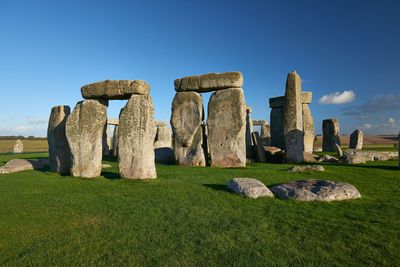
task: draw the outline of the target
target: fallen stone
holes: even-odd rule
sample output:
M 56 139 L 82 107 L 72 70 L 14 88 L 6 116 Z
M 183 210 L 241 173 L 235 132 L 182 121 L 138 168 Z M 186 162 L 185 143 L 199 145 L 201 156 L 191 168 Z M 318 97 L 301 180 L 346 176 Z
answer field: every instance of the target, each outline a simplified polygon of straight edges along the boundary
M 318 162 L 325 162 L 334 163 L 339 162 L 339 159 L 333 156 L 327 155 L 325 155 L 321 157 L 318 160 Z
M 50 166 L 50 170 L 62 174 L 69 174 L 70 172 L 72 156 L 71 153 L 66 135 L 66 126 L 65 126 L 67 119 L 70 114 L 70 106 L 57 106 L 52 108 L 49 120 L 47 134 L 47 138 L 49 149 Z
M 72 163 L 71 172 L 72 176 L 77 177 L 92 178 L 100 176 L 102 168 L 102 145 L 104 128 L 106 125 L 108 100 L 83 100 L 85 101 L 78 102 L 72 113 L 71 113 L 66 122 L 66 135 L 72 155 Z
M 206 162 L 204 152 L 202 147 L 203 143 L 202 123 L 204 116 L 202 99 L 201 95 L 195 92 L 180 92 L 175 95 L 172 104 L 171 124 L 173 135 L 173 147 L 175 155 L 175 160 L 177 165 L 186 166 L 205 166 Z
M 325 171 L 324 167 L 321 165 L 297 165 L 299 166 L 294 166 L 287 171 L 292 172 L 310 172 L 321 171 Z
M 0 167 L 0 174 L 5 174 L 19 172 L 27 170 L 40 169 L 44 167 L 44 164 L 40 161 L 33 160 L 19 159 L 12 159 L 3 166 Z
M 135 94 L 144 95 L 149 95 L 150 85 L 146 81 L 138 80 L 106 80 L 98 82 L 89 84 L 81 87 L 81 94 L 84 99 L 99 99 L 118 100 L 129 99 L 131 95 Z
M 239 88 L 220 90 L 212 94 L 208 104 L 208 117 L 207 121 L 208 131 L 208 141 L 211 160 L 211 166 L 218 167 L 245 167 L 246 163 L 246 146 L 245 141 L 246 119 L 246 108 L 243 91 Z
M 344 152 L 344 162 L 348 164 L 358 164 L 365 163 L 369 161 L 380 161 L 393 160 L 397 158 L 399 153 L 395 152 L 373 151 L 356 150 L 352 149 L 349 149 Z
M 108 168 L 112 168 L 113 167 L 109 164 L 102 164 L 102 169 Z
M 15 144 L 14 144 L 12 152 L 15 153 L 22 153 L 24 152 L 24 148 L 23 143 L 20 139 L 17 139 Z
M 356 149 L 361 150 L 363 146 L 363 133 L 360 129 L 356 129 L 350 136 L 350 140 L 349 147 L 351 149 Z
M 255 179 L 251 178 L 235 178 L 231 180 L 230 180 L 227 185 L 228 189 L 237 194 L 247 197 L 257 199 L 255 198 L 264 197 L 273 197 L 273 195 L 271 191 L 261 182 Z
M 152 99 L 150 95 L 132 95 L 124 108 L 120 111 L 118 134 L 118 148 L 119 170 L 120 175 L 122 178 L 133 179 L 153 179 L 157 178 L 155 164 L 154 141 L 156 133 L 156 129 L 154 117 L 154 109 Z
M 266 154 L 266 158 L 267 162 L 282 163 L 286 162 L 285 161 L 285 153 L 280 148 L 276 147 L 268 146 L 264 146 L 264 149 Z
M 212 73 L 201 75 L 184 77 L 180 79 L 177 79 L 174 81 L 175 89 L 178 92 L 194 91 L 200 93 L 216 91 L 231 88 L 241 88 L 243 84 L 243 75 L 239 72 L 226 72 L 224 73 Z
M 343 200 L 360 198 L 361 196 L 358 190 L 352 185 L 347 183 L 339 182 L 335 182 L 328 180 L 317 180 L 312 179 L 308 180 L 294 181 L 274 186 L 269 189 L 278 197 L 284 199 L 290 199 L 302 201 L 338 201 Z

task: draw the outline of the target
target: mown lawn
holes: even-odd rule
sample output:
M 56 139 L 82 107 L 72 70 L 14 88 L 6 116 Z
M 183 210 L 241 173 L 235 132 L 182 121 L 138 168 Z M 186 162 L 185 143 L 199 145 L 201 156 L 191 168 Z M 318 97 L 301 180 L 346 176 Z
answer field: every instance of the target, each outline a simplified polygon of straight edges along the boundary
M 293 174 L 285 171 L 292 165 L 266 164 L 252 164 L 242 169 L 194 168 L 158 165 L 158 179 L 153 181 L 131 181 L 118 179 L 117 164 L 111 161 L 113 168 L 104 170 L 103 176 L 92 180 L 60 176 L 45 169 L 41 171 L 30 171 L 14 174 L 0 175 L 0 265 L 11 266 L 75 266 L 79 265 L 104 266 L 246 266 L 301 265 L 335 266 L 339 265 L 378 266 L 398 266 L 400 262 L 400 171 L 397 167 L 397 161 L 387 161 L 355 166 L 325 164 L 326 171 L 322 173 Z M 252 200 L 241 197 L 226 191 L 225 185 L 228 180 L 235 177 L 250 177 L 259 179 L 267 185 L 298 179 L 317 178 L 353 183 L 363 195 L 362 199 L 331 203 L 312 202 L 306 203 L 268 198 Z M 0 165 L 16 156 L 4 153 L 0 158 Z M 19 157 L 43 158 L 46 154 L 21 154 Z

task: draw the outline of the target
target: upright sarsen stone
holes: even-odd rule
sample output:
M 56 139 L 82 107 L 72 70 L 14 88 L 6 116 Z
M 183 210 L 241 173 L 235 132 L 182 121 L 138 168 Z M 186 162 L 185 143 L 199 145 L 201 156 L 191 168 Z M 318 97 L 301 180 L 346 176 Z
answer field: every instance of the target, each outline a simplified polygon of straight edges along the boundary
M 165 147 L 171 147 L 171 135 L 170 131 L 167 126 L 166 123 L 162 122 L 156 122 L 156 135 L 155 139 L 154 146 L 155 149 Z
M 154 143 L 156 132 L 156 127 L 154 117 L 154 109 L 152 99 L 150 95 L 138 95 L 134 94 L 130 98 L 126 105 L 120 112 L 118 132 L 118 148 L 119 170 L 120 176 L 123 178 L 134 179 L 153 179 L 157 177 L 155 165 Z
M 112 142 L 112 156 L 117 157 L 118 157 L 118 127 L 120 126 L 116 125 L 115 125 L 113 133 Z
M 339 123 L 337 119 L 336 118 L 333 118 L 329 119 L 323 120 L 323 127 L 322 125 L 323 131 L 323 142 L 322 147 L 323 151 L 335 151 L 334 147 L 334 143 L 340 146 L 340 134 Z
M 66 134 L 72 156 L 72 161 L 71 174 L 78 177 L 91 178 L 100 176 L 102 168 L 102 144 L 104 127 L 106 126 L 108 100 L 85 100 L 78 103 L 71 114 L 68 118 L 66 124 Z
M 17 139 L 13 147 L 13 148 L 12 152 L 15 153 L 22 153 L 24 152 L 24 148 L 23 143 L 20 139 Z
M 172 103 L 171 125 L 173 134 L 173 145 L 175 156 L 176 165 L 189 166 L 205 166 L 206 162 L 204 152 L 202 146 L 202 140 L 203 136 L 202 127 L 202 122 L 204 118 L 203 104 L 201 94 L 194 92 L 177 92 Z
M 47 139 L 49 148 L 50 170 L 62 174 L 69 174 L 71 166 L 71 154 L 66 135 L 66 123 L 67 119 L 70 114 L 70 107 L 62 105 L 60 106 L 56 106 L 52 108 L 49 120 L 47 134 Z
M 271 146 L 280 148 L 281 149 L 285 149 L 284 135 L 283 126 L 283 106 L 281 107 L 273 107 L 271 110 L 270 117 L 270 121 L 271 141 Z
M 255 149 L 253 141 L 252 133 L 254 132 L 253 125 L 253 121 L 251 117 L 251 114 L 252 110 L 250 106 L 247 106 L 246 109 L 246 157 L 250 159 L 254 159 L 255 157 Z
M 243 92 L 241 88 L 234 88 L 218 91 L 213 93 L 208 104 L 208 117 L 207 121 L 208 131 L 208 140 L 211 159 L 211 166 L 220 167 L 244 167 L 246 164 L 246 145 L 245 141 L 246 125 L 246 106 Z
M 315 136 L 315 132 L 314 121 L 308 104 L 303 103 L 302 105 L 303 113 L 303 119 L 304 139 L 304 151 L 310 153 L 314 152 L 313 151 L 314 142 Z
M 283 118 L 285 146 L 286 148 L 286 161 L 293 163 L 299 163 L 304 161 L 304 154 L 303 156 L 304 147 L 303 114 L 302 116 L 303 110 L 302 98 L 301 81 L 300 77 L 295 71 L 288 74 L 286 85 L 285 98 L 285 102 L 283 110 L 284 118 Z
M 356 129 L 350 136 L 350 140 L 349 147 L 351 149 L 356 149 L 361 150 L 363 145 L 363 133 L 360 129 Z
M 270 127 L 267 122 L 263 122 L 265 123 L 261 124 L 260 136 L 262 145 L 266 146 L 270 146 L 271 144 L 271 138 Z

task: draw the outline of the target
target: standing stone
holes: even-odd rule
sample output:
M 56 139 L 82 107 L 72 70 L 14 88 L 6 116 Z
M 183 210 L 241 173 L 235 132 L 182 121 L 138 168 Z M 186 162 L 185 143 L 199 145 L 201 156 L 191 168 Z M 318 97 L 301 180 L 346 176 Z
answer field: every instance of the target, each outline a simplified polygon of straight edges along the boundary
M 206 162 L 204 152 L 202 147 L 203 143 L 202 140 L 203 138 L 202 123 L 204 116 L 202 97 L 199 93 L 193 92 L 180 92 L 175 95 L 172 104 L 171 124 L 173 135 L 173 145 L 175 156 L 176 165 L 187 166 L 205 166 Z
M 113 133 L 112 143 L 113 151 L 112 155 L 115 157 L 118 157 L 118 127 L 120 126 L 116 125 L 115 125 Z
M 19 139 L 17 139 L 15 144 L 14 144 L 12 152 L 15 153 L 23 153 L 24 151 L 24 149 L 22 141 Z
M 254 131 L 253 126 L 253 122 L 251 116 L 251 114 L 252 110 L 250 106 L 247 106 L 246 109 L 246 158 L 253 159 L 255 158 L 254 147 L 253 141 L 252 134 Z
M 152 99 L 150 95 L 139 95 L 133 94 L 124 108 L 120 111 L 118 134 L 118 146 L 119 172 L 121 177 L 131 179 L 154 179 L 157 177 L 155 165 L 154 142 L 156 131 L 156 127 L 154 117 L 154 109 Z
M 267 162 L 266 157 L 266 153 L 264 148 L 261 142 L 261 139 L 258 132 L 253 132 L 252 135 L 254 145 L 255 149 L 255 157 L 258 162 L 263 162 L 263 163 Z
M 304 139 L 304 151 L 308 153 L 312 153 L 313 151 L 315 135 L 314 121 L 308 104 L 303 103 L 302 105 L 303 111 L 303 119 Z
M 204 152 L 205 161 L 207 165 L 207 163 L 209 156 L 208 138 L 207 122 L 203 121 L 201 126 L 202 126 L 203 139 L 203 143 L 202 147 Z
M 85 100 L 78 103 L 66 122 L 66 135 L 72 155 L 72 163 L 71 172 L 72 176 L 78 177 L 91 178 L 100 176 L 102 168 L 102 144 L 104 127 L 106 126 L 108 100 Z
M 208 117 L 207 121 L 208 129 L 208 138 L 211 160 L 211 166 L 220 167 L 244 167 L 246 164 L 246 145 L 245 141 L 246 127 L 246 106 L 243 91 L 240 87 L 213 92 L 208 104 Z
M 363 133 L 360 129 L 356 129 L 350 136 L 350 141 L 349 148 L 352 149 L 356 149 L 361 150 L 363 145 Z
M 67 174 L 70 172 L 71 164 L 71 154 L 66 135 L 66 123 L 67 119 L 70 114 L 70 106 L 56 106 L 52 108 L 49 120 L 47 134 L 47 139 L 49 148 L 50 168 L 51 171 L 60 173 L 61 174 Z
M 303 153 L 304 149 L 304 143 L 303 120 L 302 111 L 303 113 L 302 101 L 301 78 L 294 70 L 293 72 L 289 73 L 287 78 L 285 95 L 284 114 L 283 124 L 284 126 L 284 135 L 286 151 L 286 161 L 292 163 L 299 163 L 304 161 L 304 157 Z
M 271 146 L 280 148 L 281 149 L 285 149 L 284 135 L 283 124 L 283 106 L 281 107 L 272 107 L 270 115 L 270 120 L 271 140 Z
M 171 147 L 171 135 L 170 131 L 167 126 L 166 123 L 162 122 L 157 122 L 156 125 L 156 134 L 154 146 L 155 149 L 163 147 Z
M 112 147 L 112 143 L 109 130 L 107 123 L 104 128 L 103 135 L 103 139 L 102 143 L 103 147 L 103 156 L 107 156 L 110 155 L 110 151 Z
M 271 139 L 270 126 L 266 123 L 268 122 L 263 122 L 265 123 L 261 124 L 260 136 L 262 145 L 265 146 L 270 146 L 271 144 Z
M 335 118 L 331 118 L 333 119 L 329 119 L 323 120 L 323 127 L 322 125 L 323 131 L 323 143 L 322 145 L 323 151 L 335 151 L 334 148 L 334 144 L 338 144 L 340 147 L 340 134 L 339 123 L 337 119 Z

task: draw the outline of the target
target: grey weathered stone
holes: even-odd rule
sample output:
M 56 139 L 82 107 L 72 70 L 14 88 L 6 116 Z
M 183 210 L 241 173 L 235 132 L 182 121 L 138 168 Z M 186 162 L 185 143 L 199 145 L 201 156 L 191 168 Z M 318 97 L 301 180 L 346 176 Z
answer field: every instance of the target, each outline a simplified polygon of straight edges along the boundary
M 270 117 L 270 121 L 271 141 L 271 146 L 280 148 L 281 149 L 285 149 L 284 133 L 283 122 L 283 107 L 278 107 L 276 108 L 272 108 L 271 110 Z
M 50 168 L 51 171 L 60 173 L 61 174 L 69 174 L 71 167 L 71 154 L 68 142 L 66 135 L 66 131 L 65 126 L 67 119 L 70 114 L 70 106 L 56 106 L 51 109 L 51 113 L 49 119 L 47 134 L 47 139 L 49 148 Z
M 398 153 L 396 152 L 374 151 L 367 151 L 361 150 L 349 149 L 344 152 L 344 162 L 348 164 L 356 164 L 365 163 L 369 161 L 383 161 L 396 159 L 398 157 Z
M 338 144 L 334 143 L 336 144 L 333 145 L 334 149 L 335 152 L 337 157 L 341 157 L 343 156 L 343 152 L 341 148 Z
M 321 165 L 297 165 L 292 167 L 287 171 L 292 172 L 310 172 L 321 171 L 325 171 L 324 167 Z
M 302 106 L 303 125 L 304 133 L 304 150 L 305 152 L 312 153 L 314 144 L 315 134 L 314 121 L 308 104 L 303 103 Z M 308 94 L 312 95 L 311 93 Z
M 304 162 L 311 163 L 317 162 L 318 156 L 308 152 L 303 152 L 303 154 Z
M 327 155 L 325 155 L 321 157 L 318 160 L 318 162 L 327 162 L 334 163 L 339 162 L 339 159 L 333 156 Z
M 350 136 L 350 140 L 349 147 L 351 149 L 357 149 L 361 150 L 363 146 L 363 133 L 360 129 L 356 129 Z
M 246 158 L 254 159 L 255 157 L 255 149 L 253 141 L 252 133 L 254 132 L 253 125 L 253 121 L 251 117 L 251 114 L 252 110 L 250 106 L 247 106 L 246 109 Z
M 285 161 L 285 154 L 280 148 L 269 146 L 264 146 L 266 157 L 267 162 L 284 163 Z
M 107 125 L 108 124 L 106 124 L 103 131 L 103 138 L 102 142 L 103 150 L 103 156 L 108 156 L 110 155 L 110 151 L 112 147 L 112 142 L 109 129 Z
M 267 122 L 266 122 L 261 125 L 260 134 L 260 136 L 262 144 L 262 145 L 266 146 L 270 146 L 271 144 L 271 138 L 270 127 Z
M 171 147 L 172 145 L 171 135 L 170 131 L 166 125 L 165 123 L 156 123 L 156 135 L 154 143 L 154 148 Z
M 118 157 L 118 125 L 115 125 L 113 133 L 112 142 L 112 156 L 117 157 Z
M 228 189 L 237 194 L 247 197 L 251 198 L 268 197 L 273 197 L 273 195 L 271 191 L 261 182 L 255 179 L 251 178 L 234 178 L 229 181 L 227 185 Z
M 17 139 L 13 147 L 13 148 L 12 152 L 15 153 L 22 153 L 24 152 L 24 148 L 23 143 L 20 139 Z
M 154 117 L 154 109 L 152 99 L 150 95 L 132 95 L 124 108 L 120 112 L 118 132 L 118 148 L 119 170 L 120 175 L 122 178 L 133 179 L 153 179 L 157 178 L 155 164 L 154 141 L 156 133 L 156 129 Z
M 255 157 L 258 162 L 263 162 L 263 163 L 267 162 L 266 159 L 266 155 L 265 150 L 261 142 L 261 139 L 258 133 L 259 132 L 253 132 L 252 135 L 254 146 Z
M 66 122 L 66 134 L 72 156 L 72 163 L 71 172 L 72 176 L 78 177 L 91 178 L 100 176 L 102 168 L 102 144 L 104 127 L 106 126 L 108 100 L 83 100 L 85 101 L 78 102 L 72 113 L 71 113 Z
M 276 108 L 283 107 L 285 103 L 285 98 L 284 96 L 280 96 L 278 97 L 270 98 L 269 101 L 269 107 L 272 108 Z M 312 92 L 302 92 L 302 96 L 301 94 L 302 100 L 302 104 L 310 104 L 312 101 Z
M 245 142 L 246 120 L 246 107 L 243 92 L 241 88 L 233 88 L 214 92 L 211 97 L 208 104 L 208 117 L 207 121 L 208 131 L 208 140 L 211 159 L 211 166 L 220 167 L 244 167 L 246 164 L 246 147 Z
M 278 197 L 284 199 L 292 199 L 302 201 L 338 201 L 343 200 L 360 198 L 361 196 L 357 188 L 350 184 L 341 182 L 335 182 L 327 180 L 316 180 L 312 179 L 308 180 L 294 181 L 274 186 L 269 189 Z
M 150 86 L 146 81 L 138 80 L 106 80 L 98 82 L 89 84 L 81 87 L 81 93 L 83 98 L 88 99 L 100 99 L 116 100 L 129 99 L 132 94 L 147 95 L 149 94 Z
M 0 174 L 2 174 L 13 173 L 28 170 L 39 169 L 44 167 L 43 161 L 37 160 L 16 159 L 12 159 L 3 166 L 0 167 Z
M 176 165 L 189 166 L 205 166 L 206 162 L 204 152 L 202 146 L 202 140 L 203 136 L 201 124 L 204 118 L 203 104 L 201 95 L 195 92 L 180 92 L 175 95 L 172 104 L 171 124 L 173 135 L 173 145 L 175 156 Z
M 337 119 L 334 118 L 330 119 L 323 120 L 323 127 L 322 125 L 323 131 L 323 146 L 322 144 L 323 151 L 335 151 L 334 148 L 334 144 L 338 144 L 340 147 L 340 134 L 339 123 Z
M 201 75 L 184 77 L 180 79 L 177 79 L 174 81 L 175 89 L 178 92 L 192 91 L 199 92 L 208 92 L 226 89 L 231 88 L 241 88 L 243 84 L 243 75 L 239 72 L 227 72 L 223 73 L 212 73 Z

